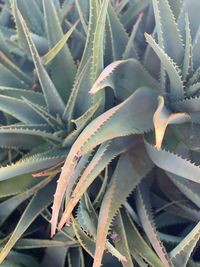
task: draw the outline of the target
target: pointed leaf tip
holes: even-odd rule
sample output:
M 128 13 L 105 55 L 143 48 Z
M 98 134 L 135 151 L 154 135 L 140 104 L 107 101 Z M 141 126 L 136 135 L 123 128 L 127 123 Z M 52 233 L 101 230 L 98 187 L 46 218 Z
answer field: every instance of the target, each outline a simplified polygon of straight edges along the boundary
M 165 106 L 164 100 L 163 96 L 159 96 L 158 99 L 158 107 L 153 117 L 153 119 L 155 130 L 155 134 L 156 142 L 155 146 L 159 151 L 161 148 L 165 132 L 169 124 L 180 124 L 188 121 L 191 119 L 189 115 L 186 113 L 171 113 Z

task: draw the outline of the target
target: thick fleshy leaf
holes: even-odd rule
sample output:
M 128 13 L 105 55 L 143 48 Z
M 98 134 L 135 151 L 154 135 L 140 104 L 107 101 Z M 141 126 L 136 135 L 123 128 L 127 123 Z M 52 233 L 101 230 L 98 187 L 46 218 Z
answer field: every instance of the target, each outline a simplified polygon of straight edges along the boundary
M 153 114 L 155 110 L 156 100 L 156 93 L 147 88 L 140 88 L 132 95 L 125 101 L 113 108 L 109 110 L 91 122 L 80 135 L 74 144 L 66 160 L 62 170 L 61 175 L 59 179 L 54 201 L 53 209 L 52 224 L 52 234 L 56 233 L 55 232 L 55 227 L 57 223 L 57 216 L 54 216 L 54 212 L 58 213 L 56 210 L 60 202 L 60 200 L 63 196 L 69 181 L 70 177 L 73 173 L 78 161 L 79 157 L 85 154 L 93 149 L 98 145 L 106 141 L 119 137 L 133 134 L 137 134 L 142 133 L 149 130 L 152 126 L 152 120 Z M 138 119 L 145 114 L 144 118 L 145 120 Z M 119 122 L 120 117 L 122 118 L 120 126 Z
M 63 37 L 49 50 L 47 54 L 46 54 L 42 57 L 43 63 L 44 65 L 48 65 L 57 55 L 62 49 L 63 48 L 65 44 L 68 40 L 78 24 L 79 21 L 77 21 Z
M 8 96 L 4 95 L 0 95 L 0 110 L 5 112 L 14 117 L 20 121 L 26 123 L 31 123 L 35 124 L 39 123 L 43 123 L 45 122 L 42 117 L 29 107 L 23 100 Z
M 135 188 L 142 178 L 144 178 L 151 169 L 152 165 L 148 157 L 147 158 L 142 147 L 138 146 L 139 147 L 133 149 L 132 155 L 126 154 L 122 155 L 119 161 L 116 169 L 112 177 L 109 185 L 101 205 L 98 223 L 97 235 L 96 248 L 94 260 L 93 267 L 99 267 L 102 259 L 106 240 L 110 226 L 115 215 L 119 208 L 125 203 L 126 199 L 129 195 Z M 126 169 L 126 172 L 123 171 Z
M 125 263 L 122 262 L 123 267 L 134 267 L 131 256 L 127 239 L 126 233 L 124 227 L 124 226 L 120 212 L 117 216 L 117 225 L 113 228 L 114 231 L 111 237 L 113 236 L 113 241 L 117 249 L 118 250 L 120 251 L 122 255 L 124 255 L 127 260 L 127 262 Z M 116 240 L 115 238 L 116 236 Z
M 156 23 L 156 28 L 158 32 L 159 40 L 159 44 L 172 59 L 179 65 L 182 63 L 183 55 L 184 52 L 180 33 L 173 13 L 169 4 L 168 0 L 153 0 L 153 4 Z M 172 41 L 176 39 L 176 42 Z
M 125 30 L 125 29 L 121 23 L 114 9 L 111 4 L 109 4 L 108 11 L 108 16 L 110 28 L 110 32 L 112 40 L 113 49 L 115 61 L 121 58 L 126 46 L 128 42 L 128 36 Z
M 176 105 L 176 109 L 179 111 L 183 112 L 187 112 L 191 117 L 193 122 L 199 123 L 200 121 L 200 114 L 199 101 L 199 96 L 195 96 L 197 97 L 191 97 L 183 99 L 185 100 L 179 101 L 174 102 L 172 106 L 175 107 Z
M 196 34 L 196 36 L 193 43 L 193 63 L 194 69 L 197 69 L 199 66 L 200 58 L 198 52 L 200 45 L 200 30 L 198 30 Z
M 130 36 L 128 41 L 126 47 L 122 56 L 123 59 L 127 59 L 132 57 L 137 58 L 137 54 L 135 48 L 134 43 L 139 26 L 144 15 L 144 13 L 140 13 L 133 27 L 133 29 Z
M 71 213 L 78 202 L 82 196 L 86 191 L 91 184 L 111 161 L 120 154 L 131 148 L 139 140 L 136 138 L 129 137 L 125 137 L 123 138 L 119 138 L 115 139 L 112 141 L 102 144 L 84 171 L 75 188 L 72 193 L 72 195 L 69 201 L 66 205 L 65 210 L 62 216 L 61 220 L 59 224 L 59 229 L 61 229 L 67 220 L 68 220 Z M 74 180 L 74 185 L 76 182 L 76 180 Z
M 134 20 L 140 12 L 141 12 L 150 4 L 150 0 L 142 0 L 138 2 L 133 1 L 130 7 L 124 13 L 121 19 L 122 22 L 125 27 L 129 27 L 132 26 Z
M 182 240 L 178 246 L 173 249 L 170 253 L 170 256 L 172 261 L 175 266 L 181 266 L 186 267 L 189 259 L 196 245 L 200 238 L 200 222 L 199 222 L 186 237 Z
M 98 92 L 104 88 L 108 86 L 113 89 L 115 94 L 118 99 L 123 100 L 130 96 L 134 91 L 139 88 L 145 86 L 149 87 L 153 89 L 159 89 L 159 84 L 144 68 L 140 63 L 140 62 L 135 59 L 129 59 L 123 60 L 115 61 L 106 67 L 102 72 L 91 88 L 90 93 L 94 94 Z
M 38 181 L 31 176 L 30 174 L 25 174 L 27 175 L 18 176 L 18 177 L 6 180 L 0 182 L 0 198 L 3 198 L 8 197 L 13 195 L 18 194 L 28 189 L 29 189 L 40 181 L 40 179 L 38 179 Z
M 145 139 L 145 143 L 147 151 L 151 159 L 154 163 L 156 165 L 160 168 L 175 174 L 183 177 L 184 178 L 188 179 L 197 183 L 200 183 L 200 167 L 196 165 L 189 160 L 185 159 L 178 155 L 172 152 L 170 152 L 164 149 L 157 150 L 153 145 L 146 140 Z
M 152 249 L 146 242 L 141 235 L 133 222 L 130 218 L 127 213 L 123 212 L 122 216 L 125 229 L 128 241 L 129 247 L 134 258 L 138 255 L 142 257 L 145 261 L 146 262 L 150 264 L 150 266 L 161 267 L 161 266 L 164 267 L 163 263 L 161 261 L 154 251 Z
M 67 242 L 62 241 L 43 239 L 38 239 L 24 238 L 20 240 L 15 244 L 14 248 L 19 249 L 31 249 L 40 248 L 57 247 L 70 247 L 77 246 L 77 243 L 72 241 L 65 241 Z
M 67 154 L 67 151 L 66 151 L 53 150 L 42 153 L 37 154 L 30 156 L 26 156 L 23 160 L 23 158 L 15 163 L 11 165 L 6 166 L 0 168 L 0 180 L 2 181 L 14 177 L 32 172 L 36 172 L 43 169 L 46 169 L 53 166 L 57 164 L 65 158 Z
M 45 101 L 43 95 L 41 93 L 32 91 L 32 90 L 19 89 L 19 88 L 6 87 L 0 86 L 0 91 L 1 95 L 3 95 L 18 98 L 16 99 L 21 99 L 25 98 L 29 100 L 30 101 L 42 106 L 45 106 Z
M 185 20 L 185 30 L 186 34 L 185 47 L 185 51 L 183 67 L 183 77 L 186 78 L 188 74 L 192 71 L 193 67 L 193 62 L 192 58 L 193 54 L 192 47 L 192 41 L 190 27 L 189 19 L 187 14 L 186 13 Z
M 193 202 L 196 206 L 200 208 L 200 198 L 199 193 L 200 187 L 199 185 L 195 183 L 185 179 L 181 177 L 171 173 L 167 173 L 170 178 L 173 182 L 185 196 Z
M 159 150 L 161 147 L 164 136 L 166 130 L 168 125 L 173 124 L 181 124 L 190 121 L 190 117 L 188 114 L 184 113 L 171 113 L 167 108 L 164 103 L 164 98 L 161 96 L 159 96 L 158 101 L 158 107 L 154 115 L 153 120 L 155 128 L 155 132 L 156 142 L 155 147 Z
M 61 116 L 64 110 L 64 104 L 54 85 L 46 71 L 44 67 L 43 66 L 41 58 L 40 58 L 35 46 L 30 35 L 30 33 L 24 20 L 18 10 L 18 16 L 28 44 L 36 69 L 39 80 L 43 90 L 44 96 L 49 110 L 51 114 L 59 113 Z
M 32 31 L 42 36 L 44 32 L 44 21 L 42 12 L 36 3 L 36 1 L 33 2 L 28 4 L 26 0 L 17 0 L 17 4 L 20 11 L 24 17 L 28 24 L 31 30 Z
M 98 17 L 96 22 L 96 26 L 94 34 L 93 44 L 91 66 L 91 76 L 92 82 L 95 81 L 98 76 L 102 70 L 103 68 L 103 58 L 104 38 L 104 32 L 106 22 L 106 18 L 108 7 L 109 1 L 107 0 L 103 0 L 101 6 L 100 5 L 100 10 L 98 14 Z
M 199 23 L 197 23 L 196 19 L 198 16 L 198 11 L 200 7 L 200 2 L 195 0 L 184 0 L 181 10 L 180 15 L 178 19 L 178 22 L 179 28 L 184 39 L 185 37 L 185 14 L 188 14 L 189 19 L 190 23 L 191 32 L 192 40 L 194 40 L 194 39 L 199 27 Z
M 72 57 L 71 53 L 67 44 L 66 44 L 58 54 L 55 58 L 51 67 L 52 79 L 63 101 L 66 103 L 69 96 L 70 91 L 72 87 L 76 71 L 76 66 Z M 43 0 L 43 5 L 45 20 L 45 26 L 47 33 L 48 40 L 50 48 L 54 47 L 59 40 L 63 37 L 63 33 L 61 25 L 59 21 L 59 17 L 54 4 L 53 1 L 49 2 L 48 0 Z
M 32 182 L 20 188 L 18 184 L 18 186 L 17 189 L 21 191 L 17 192 L 16 191 L 16 195 L 0 203 L 0 225 L 2 225 L 12 213 L 16 208 L 17 210 L 18 206 L 33 195 L 37 193 L 38 191 L 49 183 L 50 183 L 54 176 L 51 176 L 45 179 L 38 179 L 38 181 L 37 182 L 35 178 L 34 180 L 29 173 L 29 177 L 31 177 L 33 181 Z M 7 185 L 11 184 L 14 179 L 14 181 L 18 180 L 18 183 L 21 177 L 18 176 L 18 177 L 6 181 L 2 181 L 1 184 L 7 182 Z M 24 177 L 27 176 L 26 174 Z
M 184 88 L 182 78 L 181 76 L 179 67 L 176 64 L 164 51 L 155 41 L 150 35 L 146 33 L 145 36 L 147 41 L 159 58 L 169 77 L 171 89 L 170 92 L 175 100 L 183 99 L 184 97 Z
M 93 206 L 87 194 L 87 192 L 81 200 L 77 213 L 77 220 L 80 224 L 83 229 L 88 235 L 93 237 L 94 240 L 96 240 L 97 230 L 98 218 Z M 124 257 L 122 255 L 108 240 L 106 243 L 106 248 L 111 254 L 119 259 L 119 260 Z
M 27 84 L 27 86 L 32 86 L 33 84 L 33 82 L 31 78 L 26 74 L 17 66 L 8 58 L 7 57 L 7 56 L 0 51 L 0 62 L 12 73 L 20 80 L 22 81 L 20 82 Z
M 9 240 L 3 249 L 0 253 L 0 262 L 1 264 L 17 241 L 23 234 L 30 225 L 39 215 L 51 202 L 52 200 L 52 196 L 55 189 L 55 183 L 53 180 L 53 182 L 49 184 L 44 188 L 39 191 L 33 198 L 25 210 L 16 227 Z
M 90 57 L 91 57 L 93 44 L 94 35 L 97 21 L 99 9 L 99 6 L 98 1 L 89 0 L 89 19 L 87 35 L 86 41 L 83 54 L 82 57 L 78 70 L 78 74 L 81 72 Z
M 164 266 L 169 267 L 173 266 L 172 265 L 170 261 L 166 251 L 158 236 L 151 211 L 151 206 L 148 191 L 149 193 L 149 191 L 146 184 L 145 186 L 145 181 L 144 181 L 138 186 L 136 196 L 136 203 L 137 209 L 142 226 L 151 244 L 159 257 L 164 265 Z

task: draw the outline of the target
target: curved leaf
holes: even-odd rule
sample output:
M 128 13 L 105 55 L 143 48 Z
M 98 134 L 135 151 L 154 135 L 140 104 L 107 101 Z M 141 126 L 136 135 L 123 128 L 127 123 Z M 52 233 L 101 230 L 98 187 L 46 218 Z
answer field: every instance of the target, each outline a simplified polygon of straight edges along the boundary
M 137 149 L 133 149 L 134 152 L 131 155 L 125 154 L 121 156 L 116 169 L 112 177 L 109 185 L 101 205 L 98 223 L 97 235 L 96 248 L 94 260 L 93 267 L 99 267 L 101 263 L 102 258 L 105 247 L 105 243 L 110 226 L 115 215 L 118 210 L 125 202 L 127 198 L 141 180 L 141 179 L 145 177 L 152 167 L 151 163 L 144 153 L 144 151 L 140 145 Z M 139 155 L 143 155 L 143 157 L 139 157 Z
M 175 266 L 181 266 L 186 267 L 189 259 L 196 245 L 200 238 L 200 221 L 193 229 L 180 243 L 180 244 L 171 251 L 170 254 L 171 259 Z
M 143 182 L 139 185 L 137 189 L 136 202 L 137 209 L 139 216 L 141 222 L 144 230 L 148 238 L 151 243 L 157 254 L 161 260 L 164 266 L 169 267 L 173 266 L 172 265 L 170 261 L 163 245 L 160 240 L 158 235 L 156 231 L 156 226 L 155 226 L 151 212 L 151 207 L 148 192 Z
M 155 108 L 156 103 L 156 93 L 147 88 L 140 88 L 132 95 L 125 101 L 113 108 L 104 113 L 90 123 L 84 130 L 79 137 L 75 142 L 66 160 L 61 173 L 55 195 L 53 207 L 52 224 L 52 234 L 54 234 L 55 229 L 57 222 L 57 215 L 53 214 L 59 212 L 55 210 L 57 210 L 60 202 L 68 185 L 71 174 L 72 176 L 77 163 L 78 159 L 85 154 L 93 149 L 98 145 L 106 141 L 113 139 L 117 137 L 129 135 L 134 134 L 142 133 L 149 130 L 152 126 L 152 119 Z M 119 126 L 119 119 L 122 122 Z M 144 116 L 144 120 L 139 119 Z
M 171 89 L 170 92 L 175 100 L 183 99 L 184 97 L 184 87 L 182 79 L 179 68 L 173 61 L 155 41 L 149 34 L 145 33 L 145 36 L 147 41 L 159 58 L 163 66 L 166 70 L 170 80 Z
M 184 178 L 188 179 L 197 183 L 200 183 L 200 167 L 195 165 L 195 164 L 190 161 L 179 156 L 172 152 L 167 151 L 163 149 L 159 150 L 158 150 L 145 140 L 145 143 L 147 151 L 151 159 L 154 163 L 156 165 L 162 169 L 183 177 Z
M 52 114 L 59 113 L 61 116 L 64 110 L 64 104 L 61 98 L 54 85 L 46 71 L 42 64 L 42 61 L 33 42 L 26 24 L 22 16 L 18 10 L 18 16 L 25 36 L 34 62 L 39 80 L 42 87 L 45 99 L 50 112 Z
M 55 58 L 51 67 L 52 79 L 57 89 L 59 94 L 62 98 L 65 104 L 66 103 L 70 93 L 73 83 L 75 76 L 76 70 L 76 66 L 72 57 L 71 53 L 67 44 L 64 45 L 64 46 Z M 57 43 L 63 36 L 63 33 L 58 14 L 53 1 L 49 2 L 48 0 L 43 0 L 43 6 L 45 21 L 45 26 L 48 40 L 50 48 L 54 47 Z
M 137 89 L 141 87 L 145 86 L 149 87 L 153 89 L 158 89 L 160 85 L 144 68 L 140 63 L 140 62 L 135 59 L 128 59 L 126 60 L 121 60 L 115 61 L 107 66 L 102 72 L 91 88 L 90 93 L 94 94 L 98 92 L 104 88 L 108 86 L 114 90 L 115 94 L 118 99 L 123 100 L 130 96 Z
M 188 114 L 184 113 L 171 113 L 165 106 L 164 102 L 164 98 L 161 96 L 159 96 L 158 101 L 158 107 L 154 115 L 153 120 L 155 128 L 156 145 L 154 146 L 159 150 L 160 150 L 164 136 L 166 130 L 168 125 L 173 124 L 181 124 L 189 121 L 190 120 L 190 116 Z
M 53 181 L 44 188 L 39 191 L 33 198 L 29 204 L 26 208 L 16 227 L 9 240 L 3 249 L 0 253 L 0 262 L 1 264 L 17 241 L 22 235 L 30 225 L 39 215 L 51 202 L 52 200 L 52 196 L 55 189 L 55 182 Z

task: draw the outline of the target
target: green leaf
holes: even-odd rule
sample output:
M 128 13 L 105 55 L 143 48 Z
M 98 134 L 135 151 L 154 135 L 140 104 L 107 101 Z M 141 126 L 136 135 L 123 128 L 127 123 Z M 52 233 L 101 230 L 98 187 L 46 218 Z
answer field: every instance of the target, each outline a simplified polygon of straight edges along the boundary
M 160 36 L 161 42 L 159 39 L 159 44 L 161 48 L 164 48 L 164 51 L 170 56 L 168 57 L 172 58 L 179 66 L 182 62 L 184 52 L 180 33 L 173 13 L 169 4 L 168 0 L 153 0 L 154 13 L 156 17 L 156 26 L 158 33 Z M 176 40 L 176 42 L 173 41 Z
M 94 240 L 89 237 L 82 229 L 75 219 L 73 217 L 72 221 L 73 219 L 73 225 L 72 223 L 74 231 L 78 240 L 81 245 L 92 258 L 94 256 L 95 248 L 95 244 Z
M 183 78 L 186 79 L 186 78 L 191 72 L 193 68 L 193 59 L 192 61 L 193 56 L 192 41 L 190 27 L 189 19 L 187 13 L 185 16 L 185 30 L 186 34 L 185 47 L 185 51 L 183 67 Z
M 128 42 L 128 36 L 125 30 L 125 29 L 121 23 L 114 9 L 111 4 L 109 4 L 108 9 L 108 16 L 110 28 L 110 32 L 112 40 L 114 55 L 114 59 L 117 60 L 121 58 L 124 51 Z
M 86 18 L 85 19 L 84 14 L 79 2 L 79 0 L 75 0 L 75 3 L 77 11 L 79 15 L 80 20 L 83 28 L 84 32 L 87 33 L 87 29 Z
M 151 36 L 146 33 L 145 36 L 147 41 L 159 58 L 163 66 L 166 70 L 169 77 L 171 89 L 170 92 L 175 100 L 183 99 L 184 97 L 184 88 L 182 78 L 181 76 L 179 67 L 176 64 L 163 50 L 155 41 Z
M 60 201 L 62 197 L 62 193 L 65 189 L 68 184 L 70 176 L 72 175 L 77 164 L 79 158 L 95 148 L 98 145 L 107 141 L 115 138 L 133 134 L 139 134 L 149 130 L 152 126 L 152 119 L 156 104 L 156 93 L 152 92 L 151 93 L 151 89 L 145 88 L 140 88 L 132 95 L 125 101 L 113 108 L 104 113 L 91 122 L 84 130 L 80 135 L 73 145 L 63 167 L 56 191 L 54 202 L 55 208 Z M 57 219 L 53 214 L 52 221 L 52 233 L 54 233 L 56 222 L 57 224 Z M 144 116 L 144 120 L 139 119 Z M 119 125 L 119 119 L 122 122 Z
M 117 240 L 115 242 L 115 238 L 114 241 L 113 239 L 116 249 L 121 252 L 122 256 L 123 254 L 127 260 L 127 262 L 125 263 L 122 262 L 123 267 L 134 267 L 132 260 L 131 255 L 129 248 L 129 247 L 126 234 L 124 227 L 124 226 L 120 212 L 117 216 L 116 221 L 117 219 L 117 224 L 113 229 L 113 235 L 115 235 L 117 236 Z M 119 237 L 119 241 L 118 239 Z
M 68 123 L 68 127 L 70 130 L 71 124 L 71 120 L 74 119 L 74 116 L 81 116 L 88 108 L 85 109 L 85 107 L 89 106 L 90 108 L 91 104 L 91 99 L 89 94 L 87 100 L 85 97 L 86 92 L 88 95 L 88 84 L 90 89 L 90 83 L 88 75 L 89 73 L 90 64 L 90 60 L 88 60 L 85 65 L 79 73 L 79 75 L 77 74 L 68 102 L 66 106 L 62 118 Z
M 51 114 L 56 114 L 54 113 L 62 114 L 64 110 L 64 104 L 60 96 L 52 82 L 45 69 L 42 64 L 42 60 L 39 56 L 35 46 L 32 40 L 29 32 L 25 22 L 18 10 L 18 16 L 29 46 L 31 53 L 36 69 L 39 80 L 42 87 L 45 99 L 49 110 Z
M 150 264 L 150 266 L 160 267 L 164 267 L 164 266 L 161 261 L 152 249 L 146 242 L 141 235 L 136 227 L 133 222 L 127 214 L 127 213 L 124 212 L 123 215 L 123 221 L 127 237 L 130 250 L 134 258 L 136 253 L 142 257 L 145 261 L 146 262 Z
M 92 183 L 111 161 L 116 157 L 121 154 L 125 152 L 138 142 L 138 138 L 126 137 L 118 138 L 106 143 L 102 144 L 82 174 L 77 184 L 76 184 L 76 180 L 74 180 L 72 175 L 73 183 L 77 185 L 74 188 L 73 192 L 67 192 L 71 194 L 71 199 L 68 195 L 69 200 L 66 204 L 65 211 L 64 211 L 59 224 L 59 229 L 61 229 L 68 219 L 72 211 L 88 188 Z
M 51 66 L 52 80 L 65 104 L 67 100 L 74 81 L 76 71 L 76 67 L 70 51 L 66 44 L 58 54 L 53 61 Z M 56 11 L 55 5 L 54 5 L 53 1 L 49 2 L 48 0 L 43 0 L 43 5 L 45 20 L 45 28 L 46 28 L 49 45 L 50 49 L 51 48 L 56 45 L 57 42 L 63 37 L 63 33 L 61 25 L 59 21 L 59 17 Z
M 91 56 L 92 52 L 94 35 L 95 32 L 98 15 L 99 10 L 99 6 L 98 1 L 89 0 L 89 19 L 87 35 L 86 41 L 83 53 L 79 67 L 77 73 L 76 79 L 86 64 L 88 60 Z
M 53 150 L 51 150 L 46 152 L 35 154 L 31 156 L 26 156 L 23 160 L 23 158 L 15 163 L 14 164 L 3 167 L 0 168 L 0 181 L 1 181 L 32 172 L 35 172 L 41 170 L 46 169 L 55 165 L 62 161 L 66 156 L 67 152 L 65 151 Z
M 173 249 L 170 253 L 170 256 L 172 261 L 175 266 L 181 266 L 186 267 L 189 259 L 196 245 L 199 240 L 200 232 L 200 221 L 185 238 L 180 242 L 178 246 Z
M 22 192 L 30 188 L 39 182 L 40 182 L 40 179 L 33 179 L 33 177 L 29 174 L 25 174 L 27 175 L 22 175 L 14 178 L 2 181 L 0 181 L 0 198 L 3 198 L 11 196 Z
M 91 202 L 87 194 L 88 193 L 86 193 L 80 202 L 77 214 L 77 219 L 81 226 L 84 230 L 89 236 L 93 236 L 94 240 L 96 240 L 97 229 L 98 219 L 97 215 Z M 106 243 L 106 248 L 111 254 L 119 259 L 123 257 L 121 253 L 108 241 Z
M 115 61 L 107 66 L 102 72 L 91 88 L 90 93 L 94 94 L 98 92 L 108 86 L 112 88 L 115 94 L 118 99 L 123 100 L 130 96 L 137 89 L 141 87 L 146 86 L 153 89 L 158 89 L 160 86 L 158 82 L 146 71 L 139 61 L 135 59 L 128 59 L 126 60 L 121 60 Z
M 188 96 L 190 96 L 194 95 L 198 93 L 200 89 L 200 83 L 198 82 L 196 83 L 195 83 L 187 88 L 186 87 L 187 92 L 186 90 Z
M 17 195 L 10 198 L 0 203 L 0 225 L 4 224 L 7 219 L 18 206 L 33 195 L 33 194 L 37 193 L 40 189 L 47 185 L 54 177 L 55 176 L 51 176 L 45 179 L 35 179 L 29 174 L 29 177 L 33 178 L 32 179 L 32 183 L 31 183 L 29 178 L 29 184 L 20 184 L 20 178 L 19 176 L 10 180 L 6 181 L 2 181 L 1 184 L 5 183 L 7 182 L 7 186 L 13 182 L 18 181 L 19 185 L 16 186 L 15 193 Z M 27 178 L 28 174 L 21 177 Z M 16 189 L 21 190 L 18 192 L 16 192 Z
M 74 122 L 76 126 L 76 129 L 71 132 L 63 141 L 63 147 L 71 146 L 75 141 L 78 137 L 81 132 L 92 119 L 95 114 L 100 106 L 100 101 L 99 101 L 88 109 L 83 115 L 76 119 L 72 120 L 73 124 Z
M 72 241 L 68 241 L 64 242 L 64 241 L 51 240 L 45 239 L 38 239 L 24 238 L 20 240 L 15 244 L 14 248 L 19 249 L 31 249 L 40 248 L 57 247 L 70 247 L 77 246 L 77 243 Z
M 45 106 L 45 101 L 43 95 L 41 93 L 32 91 L 30 90 L 21 89 L 17 88 L 7 87 L 0 86 L 0 91 L 2 96 L 3 95 L 18 98 L 16 99 L 21 99 L 25 98 L 32 102 L 42 106 Z
M 150 0 L 141 0 L 139 1 L 138 1 L 131 3 L 130 7 L 124 13 L 121 19 L 122 22 L 125 27 L 125 28 L 130 27 L 131 27 L 136 16 L 141 12 L 150 4 Z
M 55 130 L 60 126 L 60 121 L 52 115 L 50 114 L 46 108 L 45 106 L 45 108 L 25 98 L 23 98 L 23 100 L 29 107 L 32 110 L 46 122 L 49 126 Z
M 150 143 L 146 140 L 145 139 L 145 143 L 147 151 L 151 159 L 158 167 L 167 171 L 183 177 L 184 178 L 188 179 L 197 183 L 200 183 L 200 167 L 188 160 L 183 158 L 180 156 L 172 152 L 170 152 L 164 149 L 158 150 Z
M 192 97 L 186 98 L 181 101 L 177 101 L 171 106 L 175 107 L 175 105 L 177 110 L 187 112 L 191 117 L 193 122 L 199 123 L 200 121 L 200 109 L 198 104 L 199 102 L 199 96 L 195 96 L 197 97 Z
M 164 136 L 166 130 L 168 125 L 173 124 L 181 124 L 190 121 L 190 116 L 186 113 L 171 113 L 167 108 L 164 103 L 164 99 L 163 96 L 159 96 L 158 99 L 158 107 L 154 115 L 153 119 L 155 130 L 156 143 L 155 146 L 158 150 L 160 150 Z
M 200 59 L 198 52 L 200 47 L 200 30 L 198 30 L 193 44 L 193 61 L 194 69 L 197 69 L 199 67 L 199 63 Z
M 2 137 L 6 135 L 7 133 L 10 137 L 11 136 L 13 135 L 13 139 L 14 138 L 16 134 L 16 138 L 17 137 L 21 135 L 21 138 L 26 138 L 26 136 L 29 136 L 31 142 L 32 137 L 36 137 L 37 139 L 37 136 L 45 139 L 49 139 L 53 141 L 59 142 L 62 140 L 54 134 L 46 131 L 42 130 L 35 128 L 37 129 L 31 129 L 27 127 L 27 128 L 24 127 L 20 129 L 19 127 L 15 128 L 13 126 L 10 130 L 8 125 L 4 127 L 0 127 L 0 137 L 2 134 Z M 23 143 L 23 140 L 22 141 Z
M 53 48 L 49 50 L 47 54 L 46 54 L 42 57 L 43 63 L 44 65 L 48 65 L 57 55 L 62 49 L 63 48 L 65 44 L 68 40 L 75 29 L 79 22 L 78 20 L 63 37 L 57 42 Z
M 131 33 L 126 46 L 122 56 L 123 59 L 127 59 L 132 57 L 137 58 L 137 55 L 135 49 L 134 43 L 135 41 L 136 35 L 139 29 L 138 29 L 144 14 L 142 13 L 140 13 L 134 25 Z
M 184 39 L 185 37 L 185 14 L 188 14 L 189 19 L 190 23 L 191 32 L 192 40 L 194 40 L 194 39 L 199 27 L 199 23 L 197 23 L 196 18 L 198 18 L 199 13 L 198 12 L 198 11 L 200 7 L 200 2 L 195 0 L 184 0 L 184 2 L 182 5 L 181 11 L 179 16 L 178 21 L 179 28 Z
M 20 81 L 21 79 L 21 83 L 24 83 L 28 85 L 28 86 L 32 86 L 33 84 L 33 82 L 31 78 L 16 65 L 4 54 L 0 51 L 0 62 L 11 72 L 16 76 L 17 76 Z
M 6 148 L 25 149 L 31 149 L 36 147 L 40 145 L 45 141 L 41 136 L 32 134 L 24 134 L 22 133 L 22 129 L 18 132 L 20 133 L 16 133 L 16 129 L 9 129 L 9 131 L 1 131 L 2 126 L 1 128 L 0 126 L 0 147 L 2 148 Z
M 52 196 L 55 189 L 55 182 L 53 181 L 44 188 L 39 191 L 33 198 L 29 204 L 26 208 L 16 227 L 9 240 L 6 244 L 2 251 L 0 253 L 0 262 L 1 264 L 12 248 L 19 239 L 28 228 L 31 224 L 47 206 L 51 203 L 52 199 Z
M 98 145 L 108 140 L 127 135 L 143 133 L 150 130 L 152 126 L 152 114 L 154 114 L 157 95 L 157 93 L 149 88 L 144 87 L 140 88 L 128 98 L 124 101 L 101 115 L 94 120 L 86 127 L 72 147 L 69 157 L 77 155 L 81 156 L 94 148 Z M 119 119 L 122 122 L 119 126 Z M 143 120 L 140 119 L 142 116 Z
M 19 9 L 26 21 L 31 30 L 41 36 L 44 34 L 44 20 L 42 12 L 39 7 L 36 3 L 36 1 L 29 3 L 28 4 L 26 0 L 15 0 L 17 3 Z
M 132 150 L 132 155 L 125 154 L 121 156 L 116 169 L 112 177 L 109 185 L 105 195 L 102 202 L 100 210 L 98 223 L 97 236 L 96 247 L 94 260 L 93 267 L 99 267 L 101 263 L 102 258 L 105 247 L 106 238 L 113 219 L 119 209 L 125 202 L 127 198 L 141 180 L 141 179 L 145 177 L 152 167 L 151 163 L 144 153 L 144 150 L 140 146 Z M 143 157 L 139 157 L 139 155 L 143 155 Z M 136 157 L 136 160 L 131 160 Z
M 166 173 L 173 182 L 185 196 L 193 202 L 196 206 L 200 208 L 200 198 L 199 194 L 200 186 L 197 184 L 182 178 L 182 177 L 176 175 L 171 173 Z
M 43 123 L 45 122 L 41 116 L 40 116 L 32 109 L 22 100 L 13 97 L 2 95 L 0 95 L 0 110 L 5 112 L 14 117 L 22 122 L 27 123 L 31 123 L 35 124 L 39 123 Z
M 143 181 L 138 187 L 137 189 L 136 196 L 136 203 L 137 209 L 142 226 L 150 242 L 157 254 L 161 260 L 164 266 L 168 267 L 172 266 L 166 251 L 158 236 L 151 211 L 151 206 L 149 196 L 148 189 L 146 185 L 147 181 Z
M 18 39 L 18 43 L 20 48 L 25 50 L 27 52 L 25 53 L 30 53 L 30 52 L 26 38 L 18 15 L 17 1 L 15 0 L 10 0 L 11 4 L 11 8 L 12 12 L 16 27 L 17 35 Z
M 26 88 L 26 84 L 25 84 L 13 73 L 3 65 L 0 62 L 0 86 L 15 87 L 24 88 L 22 87 Z
M 107 0 L 103 0 L 101 5 L 100 7 L 100 11 L 99 11 L 97 20 L 95 24 L 96 26 L 93 39 L 92 57 L 91 64 L 91 78 L 92 82 L 95 81 L 98 76 L 102 70 L 103 68 L 103 60 L 104 40 L 104 36 L 106 20 L 106 16 L 107 14 L 109 1 Z

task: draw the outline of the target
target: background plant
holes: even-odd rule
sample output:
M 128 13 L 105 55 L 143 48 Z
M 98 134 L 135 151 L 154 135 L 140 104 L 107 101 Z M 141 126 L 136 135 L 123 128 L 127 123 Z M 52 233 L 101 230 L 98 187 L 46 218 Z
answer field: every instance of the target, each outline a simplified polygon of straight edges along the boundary
M 199 216 L 199 168 L 198 164 L 199 140 L 199 42 L 198 1 L 157 1 L 92 1 L 34 1 L 13 0 L 2 5 L 1 15 L 0 54 L 0 104 L 2 125 L 0 129 L 1 161 L 3 166 L 0 170 L 1 195 L 0 212 L 2 235 L 0 261 L 2 262 L 14 246 L 15 250 L 46 247 L 53 247 L 54 258 L 59 258 L 61 266 L 90 266 L 90 257 L 94 258 L 93 267 L 100 266 L 105 249 L 121 261 L 120 263 L 105 255 L 104 264 L 130 266 L 198 266 Z M 51 225 L 51 235 L 55 237 L 49 241 L 48 225 L 51 215 L 49 205 L 53 202 Z M 15 220 L 19 217 L 19 221 L 13 232 L 12 215 Z M 56 187 L 56 181 L 65 158 L 65 162 Z M 61 256 L 56 255 L 60 250 Z M 58 232 L 56 230 L 58 220 Z

